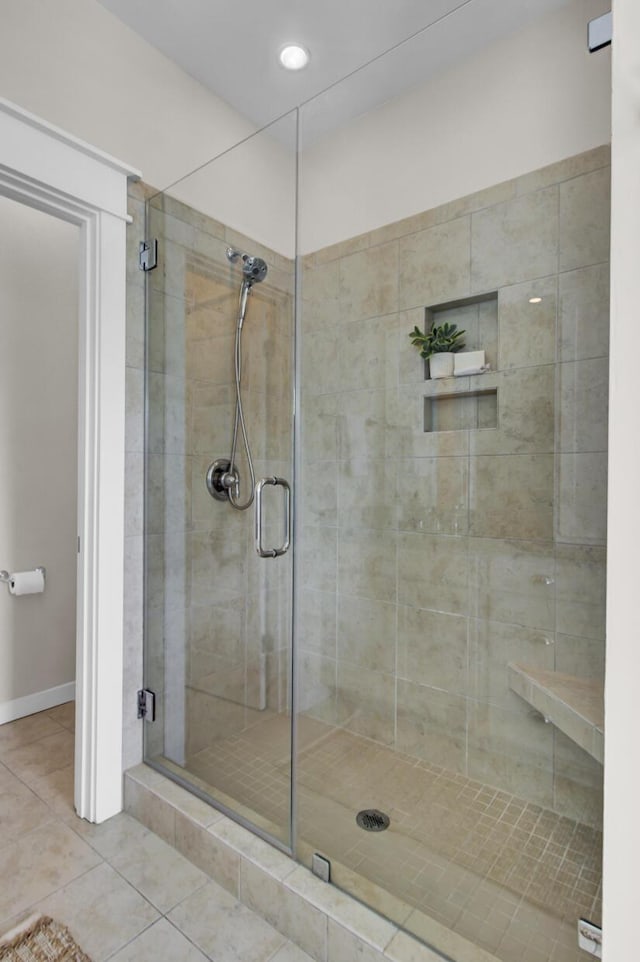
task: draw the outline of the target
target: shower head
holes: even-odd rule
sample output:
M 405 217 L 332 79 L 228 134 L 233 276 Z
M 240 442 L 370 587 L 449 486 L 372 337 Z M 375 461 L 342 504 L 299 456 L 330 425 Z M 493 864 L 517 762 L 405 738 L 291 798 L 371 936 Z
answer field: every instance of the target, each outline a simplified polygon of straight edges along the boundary
M 260 282 L 266 277 L 268 269 L 266 262 L 261 258 L 254 256 L 245 255 L 242 256 L 243 266 L 242 270 L 244 276 L 254 282 Z
M 265 261 L 261 258 L 244 253 L 229 247 L 226 252 L 227 259 L 233 263 L 240 259 L 243 261 L 242 271 L 245 278 L 252 282 L 261 282 L 267 276 L 268 267 Z

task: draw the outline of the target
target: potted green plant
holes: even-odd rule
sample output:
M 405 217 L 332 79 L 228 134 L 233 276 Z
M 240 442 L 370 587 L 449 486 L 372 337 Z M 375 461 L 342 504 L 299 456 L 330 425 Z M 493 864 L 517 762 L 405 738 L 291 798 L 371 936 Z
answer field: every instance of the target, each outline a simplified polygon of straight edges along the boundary
M 453 376 L 454 364 L 454 354 L 462 350 L 464 342 L 461 338 L 465 334 L 464 330 L 458 331 L 456 324 L 445 323 L 441 325 L 433 324 L 431 328 L 427 333 L 423 333 L 416 324 L 414 329 L 409 335 L 413 345 L 419 349 L 422 358 L 429 361 L 429 370 L 431 379 Z

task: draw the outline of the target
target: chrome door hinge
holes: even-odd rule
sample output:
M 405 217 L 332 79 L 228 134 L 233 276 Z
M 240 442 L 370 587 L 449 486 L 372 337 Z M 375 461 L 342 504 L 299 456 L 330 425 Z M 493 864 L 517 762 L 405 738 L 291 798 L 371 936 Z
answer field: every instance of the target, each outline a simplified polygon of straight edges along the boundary
M 318 853 L 314 853 L 312 857 L 312 863 L 311 867 L 312 873 L 322 880 L 328 883 L 331 881 L 331 865 L 330 860 Z
M 580 918 L 578 922 L 578 944 L 581 949 L 597 958 L 602 958 L 602 927 L 584 918 Z
M 148 242 L 144 241 L 140 242 L 139 249 L 139 269 L 143 271 L 148 272 L 154 269 L 158 266 L 158 242 L 156 238 Z
M 612 31 L 613 27 L 612 18 L 612 13 L 608 12 L 588 22 L 588 46 L 589 52 L 594 52 L 612 44 Z
M 146 721 L 151 722 L 155 721 L 155 693 L 148 689 L 142 689 L 137 691 L 137 717 Z

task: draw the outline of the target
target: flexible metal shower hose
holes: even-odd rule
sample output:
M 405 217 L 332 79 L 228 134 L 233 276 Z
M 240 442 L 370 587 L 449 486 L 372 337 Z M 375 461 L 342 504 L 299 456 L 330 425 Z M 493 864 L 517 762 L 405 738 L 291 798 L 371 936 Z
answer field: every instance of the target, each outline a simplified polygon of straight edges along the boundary
M 234 474 L 236 478 L 235 486 L 228 488 L 228 497 L 231 504 L 236 510 L 245 510 L 250 507 L 254 500 L 255 476 L 253 463 L 243 410 L 241 390 L 242 370 L 242 348 L 241 344 L 242 330 L 246 311 L 247 301 L 252 286 L 249 281 L 244 280 L 241 287 L 238 314 L 236 328 L 234 356 L 235 368 L 236 403 L 229 472 Z M 240 501 L 240 482 L 235 466 L 239 426 L 240 426 L 250 474 L 250 494 L 245 502 Z

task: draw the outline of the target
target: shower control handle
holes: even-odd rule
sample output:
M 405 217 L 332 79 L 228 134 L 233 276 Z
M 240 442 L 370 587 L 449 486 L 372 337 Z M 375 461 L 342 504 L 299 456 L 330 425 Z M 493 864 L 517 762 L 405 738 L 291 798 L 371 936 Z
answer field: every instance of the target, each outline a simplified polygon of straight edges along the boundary
M 289 484 L 283 477 L 271 476 L 259 480 L 255 487 L 255 545 L 258 556 L 266 558 L 274 558 L 284 555 L 288 550 L 290 546 L 291 514 L 291 493 Z M 284 494 L 284 505 L 285 519 L 283 544 L 278 548 L 264 548 L 262 542 L 262 498 L 263 490 L 266 485 L 279 486 L 283 488 Z

